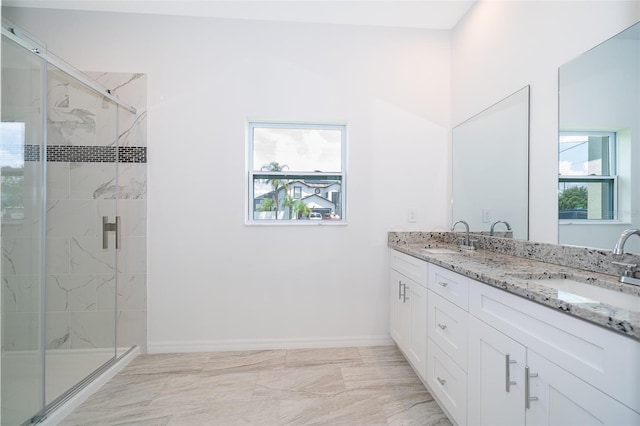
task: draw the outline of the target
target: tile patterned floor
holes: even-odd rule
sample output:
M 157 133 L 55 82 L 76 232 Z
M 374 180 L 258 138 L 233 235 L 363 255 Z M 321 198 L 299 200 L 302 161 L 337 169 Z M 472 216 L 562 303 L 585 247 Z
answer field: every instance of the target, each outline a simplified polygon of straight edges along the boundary
M 61 425 L 277 425 L 432 425 L 443 426 L 451 424 L 395 346 L 321 349 L 307 349 L 206 353 L 142 355 L 137 357 L 115 377 L 64 420 Z

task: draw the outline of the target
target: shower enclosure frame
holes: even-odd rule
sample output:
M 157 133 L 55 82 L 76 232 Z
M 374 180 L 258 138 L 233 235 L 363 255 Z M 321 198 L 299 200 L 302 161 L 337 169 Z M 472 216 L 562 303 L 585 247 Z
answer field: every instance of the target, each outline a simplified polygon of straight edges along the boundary
M 118 172 L 117 165 L 119 161 L 118 106 L 135 115 L 138 112 L 136 108 L 122 101 L 108 89 L 103 87 L 75 68 L 49 52 L 44 44 L 3 18 L 2 23 L 2 36 L 14 42 L 40 59 L 42 64 L 42 90 L 40 104 L 42 109 L 41 116 L 42 122 L 41 139 L 38 144 L 40 148 L 39 173 L 41 179 L 39 192 L 43 198 L 40 202 L 46 209 L 47 189 L 47 129 L 48 107 L 47 98 L 48 70 L 51 65 L 79 82 L 98 96 L 108 99 L 116 105 L 115 116 L 115 178 L 117 187 Z M 113 356 L 88 375 L 57 397 L 48 402 L 46 393 L 47 369 L 46 365 L 47 353 L 46 330 L 47 330 L 46 307 L 47 300 L 45 283 L 47 278 L 46 259 L 47 214 L 42 210 L 40 218 L 39 253 L 40 262 L 39 281 L 40 289 L 39 346 L 38 353 L 42 375 L 41 380 L 41 391 L 39 397 L 41 409 L 37 412 L 33 413 L 33 417 L 24 419 L 24 425 L 38 423 L 45 419 L 48 415 L 61 406 L 101 375 L 118 361 L 134 350 L 135 346 L 131 347 L 122 354 L 118 355 L 117 322 L 118 307 L 117 296 L 118 266 L 117 255 L 114 254 L 114 287 Z M 117 212 L 118 197 L 117 193 L 115 203 Z
M 34 37 L 29 35 L 19 28 L 13 25 L 6 19 L 2 17 L 2 35 L 6 36 L 21 46 L 37 55 L 46 62 L 56 67 L 82 83 L 96 92 L 131 112 L 136 115 L 137 111 L 136 108 L 122 101 L 111 93 L 111 90 L 103 87 L 63 60 L 47 52 L 45 44 L 39 41 Z

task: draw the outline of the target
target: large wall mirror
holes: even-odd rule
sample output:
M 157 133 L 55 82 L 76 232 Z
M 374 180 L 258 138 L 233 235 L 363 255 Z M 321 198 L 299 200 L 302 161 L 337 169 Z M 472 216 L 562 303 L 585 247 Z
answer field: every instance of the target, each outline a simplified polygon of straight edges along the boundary
M 558 147 L 559 169 L 558 189 L 559 223 L 559 243 L 611 250 L 622 230 L 640 227 L 640 22 L 559 68 L 559 142 Z M 630 239 L 625 248 L 626 252 L 640 253 L 640 239 Z
M 528 178 L 529 124 L 529 85 L 520 90 L 457 126 L 453 130 L 452 167 L 452 219 L 468 221 L 471 232 L 489 233 L 491 224 L 497 221 L 505 221 L 511 226 L 513 238 L 528 239 Z M 505 232 L 506 226 L 501 223 L 495 226 L 495 231 Z

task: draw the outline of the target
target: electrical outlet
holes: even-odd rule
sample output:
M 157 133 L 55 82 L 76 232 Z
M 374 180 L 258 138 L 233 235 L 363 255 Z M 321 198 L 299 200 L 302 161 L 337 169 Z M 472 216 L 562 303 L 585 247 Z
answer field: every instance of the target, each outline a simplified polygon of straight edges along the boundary
M 417 213 L 416 209 L 412 208 L 411 208 L 407 210 L 407 222 L 410 223 L 416 223 L 417 221 Z
M 490 210 L 488 209 L 482 209 L 482 221 L 483 223 L 487 223 L 491 222 L 491 217 Z

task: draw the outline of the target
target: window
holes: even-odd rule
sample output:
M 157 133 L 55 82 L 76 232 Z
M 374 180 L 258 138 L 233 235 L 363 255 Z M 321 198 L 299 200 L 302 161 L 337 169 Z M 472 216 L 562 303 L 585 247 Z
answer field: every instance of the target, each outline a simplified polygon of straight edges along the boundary
M 1 205 L 0 216 L 2 223 L 17 223 L 23 221 L 25 208 L 24 203 L 25 196 L 27 196 L 25 185 L 25 155 L 30 149 L 25 144 L 25 123 L 21 122 L 2 122 L 0 125 L 0 140 L 2 140 L 3 148 L 0 154 L 0 183 Z
M 560 132 L 559 143 L 559 220 L 617 220 L 617 186 L 616 163 L 616 134 L 609 132 Z
M 344 222 L 345 218 L 346 125 L 325 124 L 268 122 L 250 122 L 248 132 L 248 223 L 314 223 L 319 218 L 323 221 Z

